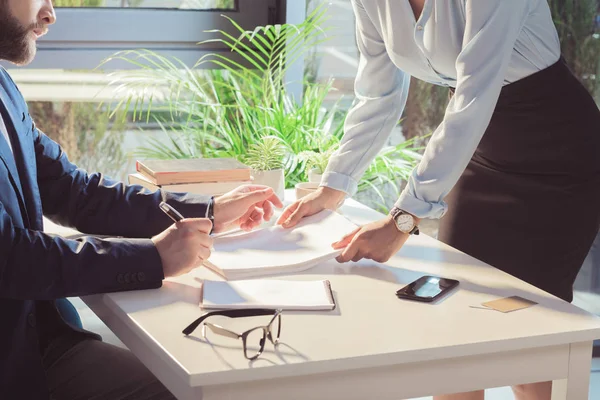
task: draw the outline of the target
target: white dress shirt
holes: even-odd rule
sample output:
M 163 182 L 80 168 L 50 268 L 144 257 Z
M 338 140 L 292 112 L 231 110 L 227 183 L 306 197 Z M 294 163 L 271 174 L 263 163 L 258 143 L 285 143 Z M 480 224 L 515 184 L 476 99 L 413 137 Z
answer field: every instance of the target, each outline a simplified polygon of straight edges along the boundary
M 0 113 L 0 132 L 2 133 L 3 139 L 4 140 L 6 140 L 11 151 L 12 153 L 12 144 L 8 134 L 7 128 L 1 115 Z
M 352 196 L 356 191 L 358 182 L 371 162 L 386 143 L 394 126 L 398 123 L 406 103 L 410 76 L 435 84 L 457 88 L 450 101 L 443 121 L 432 135 L 419 164 L 414 170 L 396 205 L 421 218 L 441 218 L 448 209 L 444 199 L 464 171 L 489 123 L 502 87 L 554 64 L 560 57 L 560 45 L 547 0 L 426 0 L 421 16 L 417 21 L 408 0 L 351 0 L 356 18 L 357 43 L 360 59 L 355 84 L 356 102 L 347 115 L 344 135 L 340 147 L 331 159 L 322 180 L 322 185 L 343 191 Z

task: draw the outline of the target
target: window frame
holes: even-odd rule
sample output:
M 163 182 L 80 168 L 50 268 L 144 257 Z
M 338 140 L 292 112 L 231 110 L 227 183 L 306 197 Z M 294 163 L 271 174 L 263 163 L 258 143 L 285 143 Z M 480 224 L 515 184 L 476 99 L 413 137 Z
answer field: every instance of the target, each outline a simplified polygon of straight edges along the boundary
M 57 23 L 50 27 L 49 33 L 38 41 L 38 52 L 33 62 L 24 68 L 39 69 L 96 69 L 104 59 L 121 50 L 146 49 L 158 51 L 163 55 L 175 56 L 191 67 L 204 54 L 214 52 L 226 51 L 226 47 L 219 43 L 197 44 L 216 37 L 216 34 L 206 31 L 217 29 L 222 30 L 238 35 L 232 25 L 224 16 L 228 16 L 245 29 L 251 29 L 256 26 L 276 23 L 280 23 L 282 0 L 237 0 L 235 10 L 190 10 L 168 9 L 120 8 L 56 8 Z M 109 69 L 134 69 L 132 64 L 117 60 L 110 63 Z

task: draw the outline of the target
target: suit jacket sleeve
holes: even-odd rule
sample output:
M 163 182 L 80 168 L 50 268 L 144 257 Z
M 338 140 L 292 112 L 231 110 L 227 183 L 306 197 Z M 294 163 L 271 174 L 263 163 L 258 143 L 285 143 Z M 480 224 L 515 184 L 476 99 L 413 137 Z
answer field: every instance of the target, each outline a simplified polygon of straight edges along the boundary
M 164 199 L 182 212 L 186 217 L 200 217 L 205 215 L 207 199 L 203 197 L 180 194 L 151 193 L 138 186 L 127 186 L 104 177 L 100 174 L 88 174 L 69 162 L 61 148 L 40 131 L 33 129 L 37 168 L 37 178 L 44 214 L 62 225 L 72 226 L 85 233 L 138 237 L 131 239 L 104 239 L 89 237 L 72 240 L 52 236 L 39 231 L 16 226 L 2 204 L 0 206 L 0 298 L 44 300 L 118 291 L 146 289 L 160 287 L 164 277 L 159 254 L 149 237 L 168 227 L 172 223 L 158 208 L 159 202 Z
M 182 193 L 171 193 L 159 191 L 153 192 L 136 185 L 128 186 L 98 173 L 88 174 L 71 163 L 59 145 L 37 129 L 34 129 L 34 135 L 39 192 L 41 196 L 44 215 L 60 225 L 72 227 L 83 233 L 101 235 L 149 238 L 165 229 L 173 223 L 158 207 L 159 203 L 164 200 L 173 206 L 187 218 L 205 217 L 209 197 Z

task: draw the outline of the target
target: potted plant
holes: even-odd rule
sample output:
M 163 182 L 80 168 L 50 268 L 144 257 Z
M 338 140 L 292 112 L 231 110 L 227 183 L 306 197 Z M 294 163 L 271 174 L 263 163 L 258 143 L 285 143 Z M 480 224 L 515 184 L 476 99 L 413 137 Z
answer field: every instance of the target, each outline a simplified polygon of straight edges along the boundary
M 312 150 L 302 151 L 299 155 L 300 160 L 305 163 L 305 169 L 307 172 L 308 178 L 308 182 L 315 183 L 320 183 L 322 179 L 322 176 L 326 169 L 330 158 L 338 147 L 337 144 L 323 151 L 317 150 Z
M 346 111 L 327 105 L 327 96 L 333 88 L 332 82 L 305 82 L 301 101 L 294 99 L 287 89 L 285 79 L 290 63 L 325 40 L 322 35 L 329 29 L 321 27 L 326 18 L 324 6 L 316 8 L 301 24 L 266 25 L 245 30 L 229 17 L 224 17 L 237 31 L 235 35 L 223 30 L 212 31 L 218 36 L 213 41 L 227 46 L 231 53 L 218 52 L 205 55 L 191 69 L 176 57 L 166 57 L 149 50 L 132 50 L 117 52 L 102 64 L 118 59 L 132 64 L 138 68 L 132 71 L 123 70 L 111 73 L 115 96 L 119 98 L 112 112 L 132 116 L 134 121 L 155 119 L 170 139 L 148 139 L 148 145 L 138 150 L 137 154 L 149 158 L 232 157 L 253 165 L 257 181 L 261 181 L 268 171 L 283 170 L 285 187 L 292 188 L 307 178 L 309 165 L 311 180 L 319 179 L 317 171 L 322 173 L 329 157 L 329 149 L 335 147 L 342 137 Z M 372 191 L 379 197 L 383 194 L 377 183 L 390 184 L 398 177 L 408 174 L 418 161 L 419 155 L 414 147 L 407 146 L 379 156 L 362 178 L 360 189 Z M 261 155 L 273 144 L 267 137 L 276 138 L 283 147 L 282 165 L 268 165 Z
M 284 158 L 286 155 L 285 145 L 279 138 L 271 136 L 265 136 L 250 145 L 244 159 L 245 164 L 252 168 L 253 182 L 254 184 L 272 187 L 276 195 L 283 200 L 285 191 Z
M 148 145 L 139 149 L 138 155 L 156 158 L 232 157 L 243 160 L 252 144 L 257 143 L 266 135 L 278 137 L 285 145 L 288 152 L 283 168 L 287 179 L 286 184 L 291 187 L 305 176 L 304 165 L 296 157 L 301 151 L 315 148 L 314 139 L 324 132 L 342 135 L 343 117 L 335 107 L 325 107 L 324 103 L 332 87 L 332 82 L 318 83 L 306 82 L 300 102 L 288 92 L 285 77 L 292 62 L 325 40 L 322 35 L 329 29 L 321 27 L 325 19 L 325 5 L 310 13 L 303 23 L 261 26 L 246 31 L 229 17 L 223 16 L 240 34 L 235 36 L 225 30 L 215 30 L 216 37 L 208 42 L 217 42 L 226 46 L 231 52 L 206 54 L 191 68 L 175 57 L 166 57 L 149 50 L 130 50 L 118 52 L 104 61 L 103 66 L 114 60 L 125 61 L 137 67 L 134 71 L 125 70 L 111 73 L 116 101 L 112 113 L 131 114 L 134 120 L 151 120 L 158 116 L 165 119 L 157 121 L 169 137 L 169 141 L 148 139 Z

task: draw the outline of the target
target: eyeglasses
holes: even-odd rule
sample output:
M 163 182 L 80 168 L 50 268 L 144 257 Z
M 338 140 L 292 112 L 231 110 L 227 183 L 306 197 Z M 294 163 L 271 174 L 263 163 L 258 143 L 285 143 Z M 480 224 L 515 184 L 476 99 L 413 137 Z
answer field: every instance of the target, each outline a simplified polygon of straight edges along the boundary
M 262 354 L 267 337 L 275 346 L 279 343 L 281 330 L 281 314 L 282 310 L 258 309 L 244 309 L 242 310 L 222 310 L 209 312 L 205 314 L 197 319 L 182 331 L 186 336 L 190 334 L 204 321 L 203 336 L 205 337 L 205 327 L 207 327 L 214 333 L 220 335 L 237 339 L 242 339 L 244 352 L 245 357 L 250 360 L 254 360 Z M 231 318 L 249 317 L 253 316 L 274 315 L 268 325 L 255 327 L 240 334 L 213 323 L 204 322 L 208 318 L 216 315 L 225 316 Z

